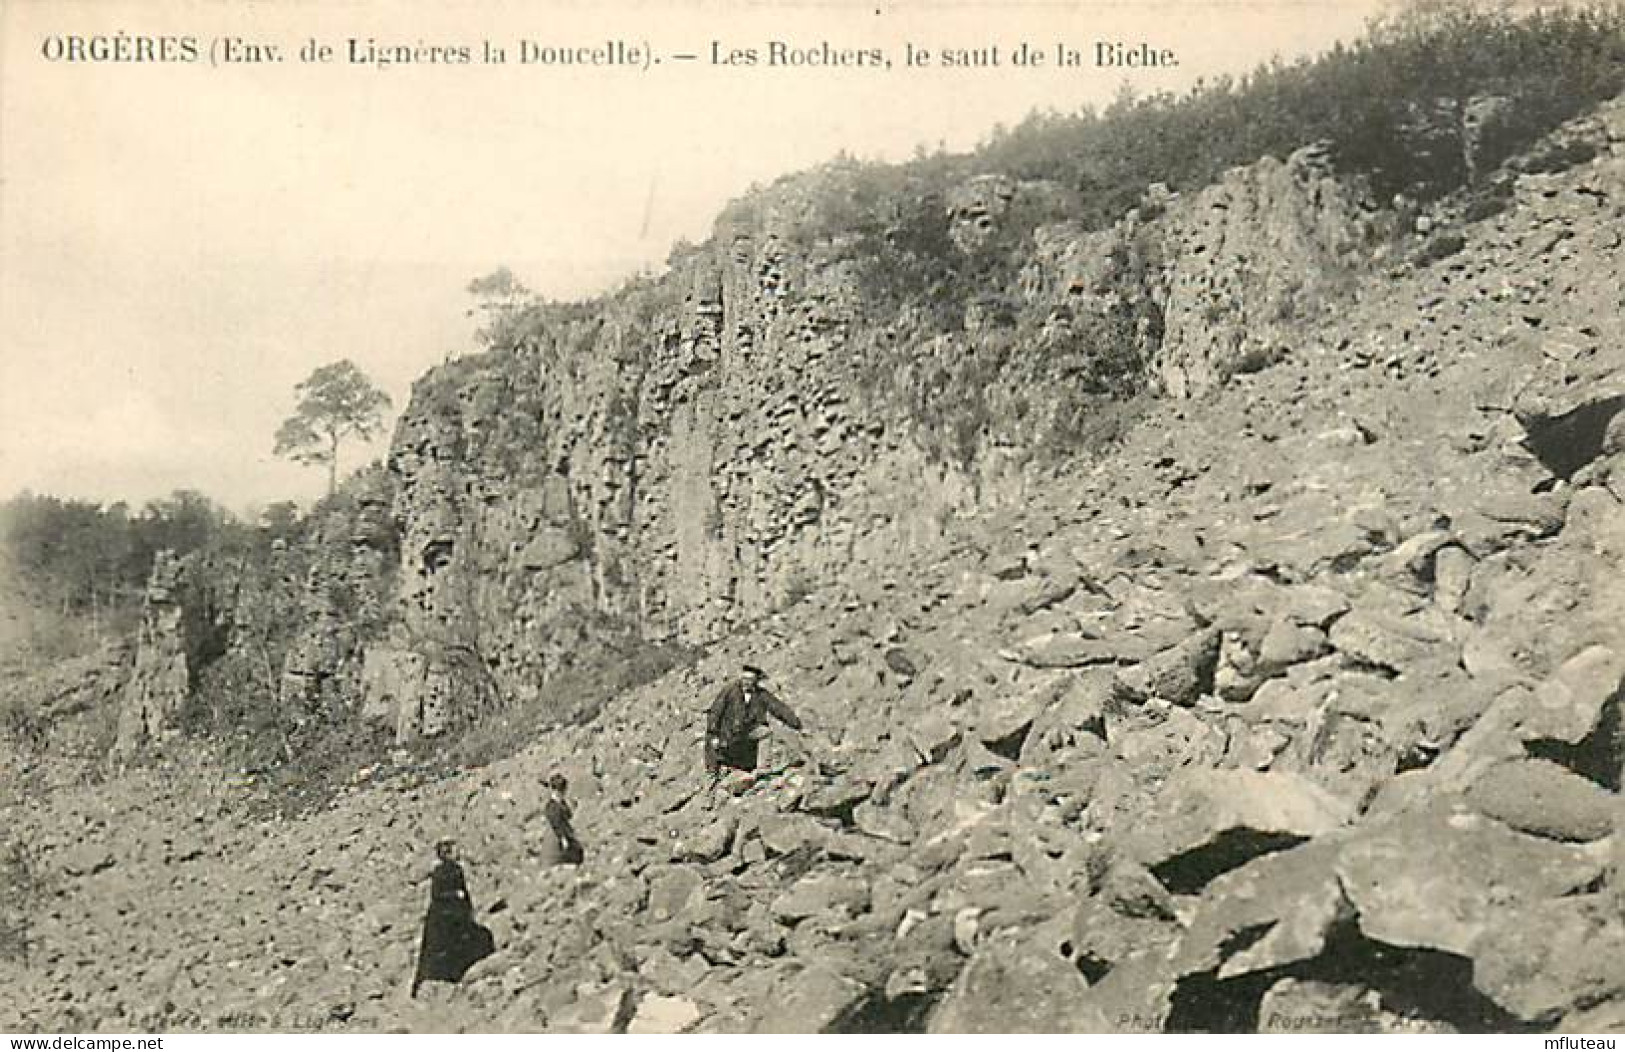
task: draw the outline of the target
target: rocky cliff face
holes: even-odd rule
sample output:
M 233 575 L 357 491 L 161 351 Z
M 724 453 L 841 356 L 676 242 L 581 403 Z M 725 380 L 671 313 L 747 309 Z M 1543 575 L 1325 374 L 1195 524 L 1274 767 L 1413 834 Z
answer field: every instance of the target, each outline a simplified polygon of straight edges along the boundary
M 310 517 L 310 536 L 298 544 L 263 538 L 225 550 L 199 550 L 179 559 L 168 551 L 159 554 L 147 588 L 131 666 L 124 676 L 113 753 L 124 760 L 174 734 L 188 709 L 201 720 L 260 706 L 271 711 L 251 722 L 295 729 L 355 709 L 369 671 L 366 647 L 380 639 L 392 619 L 397 543 L 388 508 L 388 484 L 364 475 Z M 376 719 L 393 719 L 397 708 L 390 704 L 365 712 Z
M 184 623 L 185 612 L 180 594 L 182 565 L 169 551 L 159 552 L 145 595 L 134 664 L 121 705 L 115 753 L 129 754 L 173 728 L 189 690 L 189 673 Z
M 523 697 L 562 665 L 589 653 L 594 623 L 610 619 L 653 640 L 712 641 L 734 625 L 785 606 L 814 584 L 836 578 L 863 560 L 886 561 L 940 536 L 944 520 L 983 501 L 1010 500 L 1021 492 L 1019 479 L 991 461 L 966 474 L 931 463 L 892 420 L 870 416 L 859 409 L 849 377 L 853 295 L 835 273 L 816 270 L 784 253 L 771 217 L 689 258 L 657 287 L 632 290 L 577 318 L 551 320 L 515 350 L 454 364 L 422 381 L 400 426 L 390 458 L 401 538 L 402 651 L 423 652 L 416 639 L 450 639 L 477 648 L 506 696 Z
M 392 617 L 391 587 L 396 578 L 397 537 L 388 513 L 389 493 L 386 481 L 369 475 L 350 485 L 342 500 L 312 518 L 315 534 L 295 551 L 274 551 L 260 573 L 240 586 L 233 621 L 248 630 L 235 633 L 234 643 L 272 639 L 286 632 L 286 625 L 277 622 L 294 619 L 301 628 L 279 664 L 278 702 L 286 711 L 307 715 L 328 707 L 346 707 L 359 695 L 365 647 L 378 637 Z
M 1335 301 L 1391 245 L 1393 229 L 1357 188 L 1338 183 L 1315 147 L 1230 172 L 1216 185 L 1182 196 L 1153 187 L 1140 206 L 1109 230 L 1088 233 L 1064 223 L 1039 228 L 1008 281 L 950 306 L 951 330 L 936 332 L 909 315 L 875 317 L 859 265 L 840 236 L 808 235 L 808 217 L 843 184 L 840 170 L 782 183 L 728 210 L 709 243 L 676 259 L 669 274 L 586 305 L 536 310 L 493 351 L 449 364 L 422 378 L 396 431 L 384 477 L 371 477 L 316 521 L 316 535 L 238 587 L 233 652 L 261 662 L 271 636 L 297 625 L 291 648 L 275 647 L 278 703 L 289 721 L 326 706 L 355 704 L 408 740 L 500 703 L 532 702 L 561 668 L 599 660 L 605 634 L 632 635 L 651 642 L 709 643 L 828 584 L 886 572 L 917 552 L 938 548 L 956 520 L 1027 501 L 1052 472 L 1056 433 L 1088 413 L 1077 399 L 1104 395 L 1123 379 L 1180 397 L 1200 395 L 1290 353 L 1293 327 Z M 153 601 L 119 740 L 126 753 L 173 723 L 189 684 L 177 604 Z M 975 258 L 1022 214 L 1064 212 L 1065 194 L 1053 185 L 980 175 L 945 195 L 935 220 L 952 252 Z
M 1222 386 L 1231 376 L 1263 367 L 1287 353 L 1304 321 L 1343 297 L 1355 279 L 1387 251 L 1396 232 L 1394 216 L 1380 212 L 1361 187 L 1344 185 L 1332 174 L 1322 146 L 1308 146 L 1282 161 L 1271 158 L 1228 172 L 1221 181 L 1198 192 L 1180 195 L 1153 186 L 1140 206 L 1108 231 L 1084 235 L 1064 225 L 1039 231 L 1038 250 L 1023 276 L 1022 293 L 1030 305 L 1048 307 L 1052 324 L 1059 317 L 1110 315 L 1128 301 L 1137 320 L 1136 343 L 1154 388 L 1179 399 L 1200 395 Z
M 1077 353 L 1076 329 L 1126 310 L 1141 321 L 1131 338 L 1159 385 L 1178 396 L 1202 393 L 1281 354 L 1287 326 L 1333 296 L 1367 263 L 1383 232 L 1354 192 L 1339 186 L 1309 149 L 1284 162 L 1266 160 L 1188 198 L 1158 197 L 1110 231 L 1089 235 L 1062 226 L 1043 229 L 1016 286 L 1000 292 L 1015 313 L 1004 321 L 987 315 L 985 298 L 966 305 L 962 335 L 925 338 L 909 356 L 944 382 L 966 384 L 972 347 L 988 331 L 1019 348 L 986 384 L 992 412 L 975 455 L 959 463 L 930 455 L 909 412 L 873 399 L 866 359 L 910 334 L 866 319 L 853 265 L 828 250 L 795 251 L 804 190 L 792 181 L 729 213 L 710 243 L 679 260 L 667 276 L 582 308 L 552 310 L 507 348 L 446 366 L 419 382 L 389 456 L 400 541 L 400 626 L 367 656 L 369 707 L 402 711 L 401 728 L 435 732 L 456 707 L 478 704 L 483 693 L 524 700 L 564 664 L 591 659 L 593 634 L 610 621 L 651 640 L 707 641 L 790 604 L 812 587 L 870 573 L 939 543 L 953 519 L 1024 501 L 1043 476 L 1032 465 L 1031 428 L 1058 394 L 1028 380 L 1069 340 Z M 982 176 L 948 197 L 941 218 L 958 250 L 973 253 L 1016 202 L 1056 195 L 1054 188 Z

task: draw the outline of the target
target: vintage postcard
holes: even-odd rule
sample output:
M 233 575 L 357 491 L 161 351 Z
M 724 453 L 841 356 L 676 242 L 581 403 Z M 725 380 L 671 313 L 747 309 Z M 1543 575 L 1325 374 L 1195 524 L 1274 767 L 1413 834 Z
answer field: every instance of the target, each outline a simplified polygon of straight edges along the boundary
M 1576 1049 L 1625 1025 L 1625 11 L 1616 5 L 1413 0 L 618 2 L 8 0 L 0 8 L 0 1032 L 87 1049 L 98 1035 L 545 1033 L 1537 1034 Z

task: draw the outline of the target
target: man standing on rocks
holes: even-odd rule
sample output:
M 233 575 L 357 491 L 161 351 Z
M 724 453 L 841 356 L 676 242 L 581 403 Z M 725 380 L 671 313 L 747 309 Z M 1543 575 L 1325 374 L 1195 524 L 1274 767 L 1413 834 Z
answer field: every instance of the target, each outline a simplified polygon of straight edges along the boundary
M 757 767 L 759 742 L 770 733 L 765 720 L 770 714 L 794 730 L 801 730 L 803 725 L 796 713 L 761 685 L 766 675 L 755 665 L 743 665 L 739 679 L 723 688 L 709 709 L 705 750 L 705 766 L 714 775 L 720 775 L 724 768 L 753 773 Z

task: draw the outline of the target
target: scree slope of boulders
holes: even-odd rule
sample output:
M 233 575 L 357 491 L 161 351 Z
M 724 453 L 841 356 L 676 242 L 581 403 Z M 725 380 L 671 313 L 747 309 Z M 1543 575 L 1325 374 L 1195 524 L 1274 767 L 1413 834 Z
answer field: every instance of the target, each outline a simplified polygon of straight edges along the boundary
M 1465 227 L 1459 252 L 1364 282 L 1339 316 L 1306 328 L 1282 362 L 1197 403 L 1166 403 L 1110 457 L 1074 465 L 1022 506 L 957 523 L 951 553 L 913 565 L 868 567 L 713 650 L 702 662 L 617 699 L 591 724 L 552 735 L 515 758 L 444 780 L 368 783 L 306 820 L 230 822 L 232 783 L 175 762 L 7 809 L 12 835 L 33 845 L 56 890 L 33 917 L 34 954 L 1 974 L 0 1029 L 218 1029 L 674 1031 L 1595 1031 L 1625 1028 L 1625 816 L 1620 795 L 1625 664 L 1625 247 L 1625 106 L 1616 103 L 1560 133 L 1598 146 L 1594 159 L 1557 174 L 1515 174 L 1508 210 Z M 763 664 L 812 729 L 769 743 L 770 776 L 747 788 L 709 784 L 698 763 L 705 708 L 716 688 L 747 658 Z M 460 841 L 476 906 L 500 947 L 458 986 L 430 984 L 416 1001 L 406 997 L 435 837 Z M 544 869 L 532 862 L 547 774 L 568 775 L 589 857 L 583 867 Z

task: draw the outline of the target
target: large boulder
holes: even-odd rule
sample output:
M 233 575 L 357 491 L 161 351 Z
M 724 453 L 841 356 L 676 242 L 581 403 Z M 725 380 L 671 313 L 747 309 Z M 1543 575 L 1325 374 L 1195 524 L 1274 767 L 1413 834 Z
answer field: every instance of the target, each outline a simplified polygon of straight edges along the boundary
M 1475 810 L 1519 830 L 1555 840 L 1594 841 L 1612 834 L 1619 796 L 1551 761 L 1538 760 L 1515 760 L 1494 765 L 1475 781 L 1465 794 L 1466 802 Z
M 1167 950 L 1180 933 L 1172 900 L 1165 889 L 1143 868 L 1129 864 L 1120 864 L 1109 871 L 1099 893 L 1079 904 L 1073 918 L 1070 939 L 1061 949 L 1088 979 L 1096 980 L 1138 953 Z
M 1333 625 L 1329 635 L 1330 644 L 1341 652 L 1362 663 L 1388 669 L 1395 672 L 1403 672 L 1426 664 L 1438 645 L 1447 639 L 1432 626 L 1417 618 L 1356 609 Z
M 1583 649 L 1565 661 L 1534 692 L 1533 703 L 1519 721 L 1518 730 L 1524 740 L 1552 740 L 1569 744 L 1576 744 L 1593 732 L 1610 702 L 1617 705 L 1625 678 L 1625 657 L 1605 646 L 1595 645 Z
M 1406 813 L 1365 830 L 1341 851 L 1337 867 L 1342 887 L 1358 913 L 1360 928 L 1368 937 L 1387 943 L 1471 956 L 1476 941 L 1505 921 L 1507 913 L 1583 889 L 1601 876 L 1605 863 L 1581 848 L 1521 834 L 1445 798 L 1427 809 Z
M 772 902 L 771 910 L 774 917 L 785 922 L 794 922 L 827 913 L 854 914 L 866 910 L 870 902 L 870 890 L 868 882 L 859 876 L 828 869 L 821 869 L 803 877 Z
M 1214 880 L 1205 892 L 1167 971 L 1174 977 L 1214 971 L 1221 980 L 1279 968 L 1320 956 L 1334 924 L 1352 915 L 1352 909 L 1342 891 L 1336 869 L 1340 843 L 1329 839 L 1307 843 L 1292 849 L 1260 857 Z M 1252 940 L 1243 933 L 1263 933 Z
M 865 988 L 861 983 L 816 965 L 811 967 L 788 966 L 774 973 L 773 982 L 757 1003 L 758 1008 L 748 1030 L 753 1033 L 817 1033 L 825 1031 L 865 995 Z
M 800 814 L 771 814 L 761 817 L 756 833 L 771 855 L 786 855 L 807 849 L 818 849 L 823 847 L 830 838 L 830 830 L 822 822 L 808 815 Z
M 1149 655 L 1152 648 L 1131 635 L 1105 639 L 1091 633 L 1075 632 L 1053 632 L 1027 638 L 1001 653 L 1009 660 L 1032 668 L 1051 669 L 1066 669 L 1139 660 Z
M 989 748 L 1013 757 L 1019 754 L 1035 721 L 1075 688 L 1075 680 L 1072 674 L 1063 672 L 1053 675 L 1021 693 L 997 695 L 975 713 L 977 738 Z
M 580 991 L 575 1001 L 559 1012 L 548 1014 L 549 1031 L 567 1034 L 602 1034 L 623 1033 L 632 1014 L 633 994 L 630 988 L 622 983 L 610 983 Z
M 899 923 L 891 950 L 892 968 L 886 979 L 884 991 L 887 998 L 894 1001 L 908 995 L 937 994 L 947 989 L 961 971 L 965 961 L 955 939 L 955 915 L 908 909 Z
M 1157 797 L 1152 810 L 1128 835 L 1125 852 L 1151 869 L 1172 890 L 1189 892 L 1200 889 L 1216 876 L 1263 854 L 1283 849 L 1341 827 L 1352 818 L 1352 809 L 1300 774 L 1238 770 L 1197 770 L 1177 774 Z
M 738 816 L 730 812 L 685 833 L 682 837 L 673 843 L 671 851 L 673 862 L 710 863 L 723 858 L 733 846 L 734 836 L 739 824 Z
M 703 894 L 703 877 L 696 868 L 686 865 L 651 867 L 645 874 L 649 886 L 647 911 L 652 921 L 657 924 L 669 921 L 681 915 L 693 901 Z
M 689 998 L 654 994 L 644 997 L 639 1003 L 626 1031 L 630 1034 L 674 1034 L 684 1032 L 702 1017 L 701 1009 Z
M 1603 895 L 1582 895 L 1534 903 L 1504 916 L 1487 930 L 1474 948 L 1474 985 L 1522 1021 L 1550 1023 L 1562 1014 L 1610 1001 L 1625 1003 L 1625 924 L 1615 904 Z
M 1142 781 L 1159 781 L 1179 769 L 1215 766 L 1226 751 L 1226 738 L 1212 718 L 1203 713 L 1157 700 L 1140 707 L 1114 714 L 1105 722 L 1111 753 L 1128 763 Z
M 1273 623 L 1260 643 L 1257 658 L 1259 670 L 1265 675 L 1275 675 L 1292 666 L 1321 656 L 1330 647 L 1326 633 L 1317 626 L 1300 624 L 1285 617 Z
M 1205 693 L 1212 693 L 1222 640 L 1221 631 L 1208 627 L 1176 645 L 1161 651 L 1119 676 L 1119 682 L 1131 695 L 1143 698 L 1159 698 L 1177 705 L 1190 706 Z
M 868 800 L 856 806 L 853 812 L 854 825 L 864 835 L 894 843 L 905 844 L 914 840 L 918 832 L 908 820 L 891 809 L 879 806 Z

